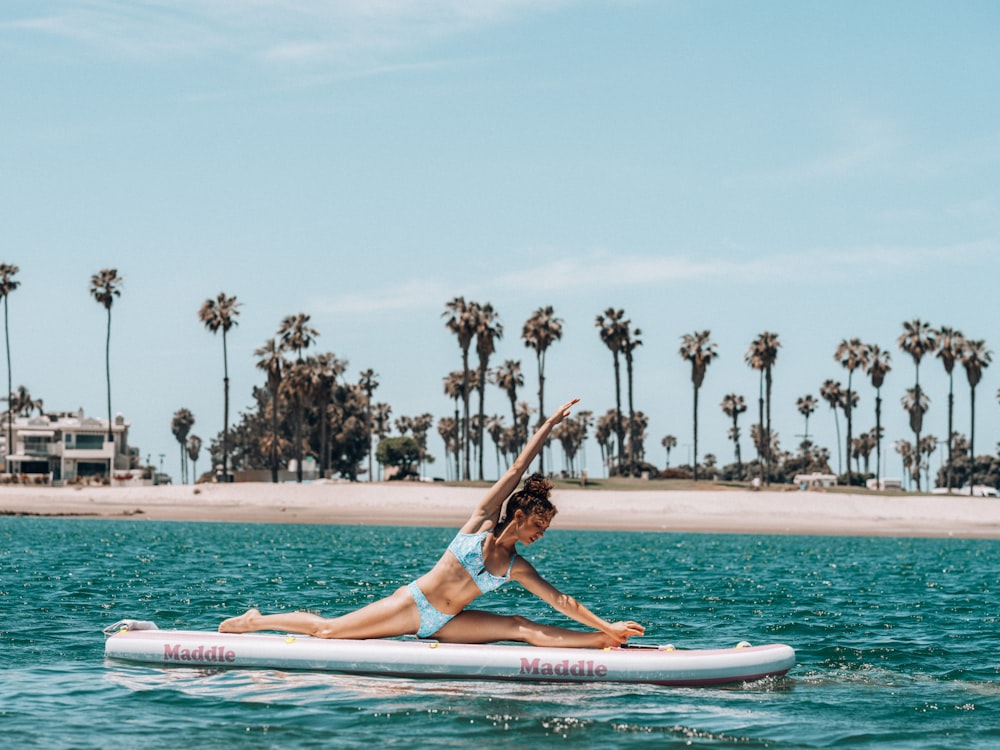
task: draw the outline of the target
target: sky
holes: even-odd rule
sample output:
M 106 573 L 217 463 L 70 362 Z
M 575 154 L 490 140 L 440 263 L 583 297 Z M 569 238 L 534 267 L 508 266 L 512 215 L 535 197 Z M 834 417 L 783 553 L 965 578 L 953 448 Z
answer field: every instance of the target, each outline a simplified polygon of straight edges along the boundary
M 205 444 L 222 430 L 222 344 L 197 319 L 201 302 L 224 291 L 243 305 L 229 340 L 232 415 L 252 406 L 251 388 L 264 382 L 253 354 L 290 314 L 307 313 L 320 334 L 313 352 L 330 351 L 349 362 L 347 379 L 373 368 L 394 415 L 452 414 L 442 378 L 462 365 L 459 347 L 441 315 L 454 296 L 494 305 L 505 328 L 494 362 L 519 358 L 526 377 L 523 399 L 536 402 L 534 353 L 520 339 L 521 326 L 536 308 L 551 304 L 565 329 L 547 356 L 546 405 L 576 396 L 597 416 L 614 407 L 613 358 L 598 336 L 594 318 L 608 307 L 622 308 L 643 336 L 635 357 L 635 405 L 649 416 L 647 458 L 663 465 L 662 436 L 678 437 L 671 463 L 689 460 L 692 438 L 691 367 L 677 354 L 683 334 L 708 329 L 719 348 L 700 393 L 699 453 L 734 460 L 720 399 L 733 391 L 755 404 L 758 378 L 743 356 L 760 331 L 777 331 L 782 345 L 774 370 L 773 427 L 786 450 L 798 445 L 804 427 L 795 399 L 848 374 L 832 356 L 841 340 L 855 337 L 893 352 L 883 392 L 886 446 L 911 435 L 899 400 L 915 380 L 913 360 L 895 345 L 904 321 L 917 318 L 999 347 L 995 294 L 1000 262 L 1000 5 L 990 0 L 960 2 L 552 0 L 5 0 L 0 9 L 0 260 L 21 268 L 7 305 L 13 380 L 50 408 L 105 415 L 105 309 L 88 294 L 90 276 L 114 267 L 125 280 L 111 313 L 112 408 L 131 421 L 131 443 L 178 479 L 180 450 L 169 429 L 175 410 L 190 408 Z M 993 364 L 977 389 L 976 452 L 993 452 L 1000 437 L 1000 364 Z M 932 401 L 923 432 L 946 437 L 948 380 L 938 360 L 924 358 L 919 379 Z M 809 422 L 811 437 L 836 455 L 834 416 L 824 403 Z M 874 391 L 860 374 L 854 433 L 874 427 Z M 968 383 L 957 370 L 955 425 L 967 434 L 970 417 Z M 487 390 L 486 413 L 507 414 L 506 396 L 494 386 Z M 582 462 L 592 476 L 603 475 L 593 439 Z M 431 474 L 444 477 L 443 446 L 434 435 Z M 886 476 L 901 476 L 899 456 L 884 447 Z M 749 447 L 753 407 L 744 417 L 743 455 Z

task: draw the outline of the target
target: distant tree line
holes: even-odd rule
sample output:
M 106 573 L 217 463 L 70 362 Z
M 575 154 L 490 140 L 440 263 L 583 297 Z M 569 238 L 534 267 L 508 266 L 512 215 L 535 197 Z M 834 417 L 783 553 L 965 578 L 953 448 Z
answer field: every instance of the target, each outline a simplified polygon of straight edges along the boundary
M 428 451 L 428 435 L 435 427 L 446 449 L 445 472 L 452 480 L 485 480 L 486 438 L 490 437 L 497 474 L 516 456 L 536 421 L 545 417 L 546 355 L 563 334 L 563 322 L 549 305 L 537 308 L 521 327 L 521 340 L 534 354 L 538 407 L 519 397 L 525 381 L 521 360 L 512 359 L 490 366 L 505 329 L 493 305 L 456 297 L 447 302 L 441 318 L 458 343 L 462 366 L 443 377 L 444 392 L 454 403 L 453 414 L 435 419 L 430 413 L 392 418 L 392 407 L 373 399 L 379 376 L 369 368 L 352 381 L 345 377 L 349 363 L 330 352 L 312 353 L 319 335 L 305 312 L 284 317 L 273 336 L 254 352 L 264 383 L 253 387 L 250 406 L 231 424 L 227 335 L 237 324 L 241 306 L 236 297 L 222 292 L 202 303 L 197 316 L 211 334 L 222 333 L 223 373 L 223 425 L 208 447 L 212 463 L 224 479 L 235 470 L 268 470 L 277 482 L 280 468 L 294 460 L 300 482 L 306 457 L 316 461 L 319 476 L 376 477 L 373 458 L 382 465 L 388 457 L 400 476 L 419 474 L 434 458 Z M 719 352 L 707 329 L 682 335 L 678 355 L 689 364 L 692 387 L 692 452 L 688 463 L 671 467 L 671 452 L 679 445 L 676 435 L 662 436 L 666 468 L 662 471 L 646 458 L 648 418 L 634 400 L 634 374 L 642 333 L 620 309 L 609 307 L 594 318 L 598 336 L 611 355 L 615 406 L 600 417 L 582 410 L 563 422 L 549 440 L 562 448 L 562 472 L 575 476 L 585 469 L 578 457 L 591 434 L 599 447 L 602 464 L 609 476 L 688 476 L 696 481 L 706 476 L 732 481 L 789 482 L 797 473 L 832 472 L 830 450 L 811 441 L 808 421 L 824 401 L 833 413 L 836 431 L 836 475 L 851 485 L 880 479 L 884 437 L 882 387 L 892 368 L 889 351 L 854 337 L 840 341 L 832 357 L 846 372 L 846 383 L 828 377 L 813 394 L 798 397 L 795 404 L 805 423 L 796 450 L 784 450 L 772 425 L 773 373 L 781 346 L 779 334 L 765 330 L 750 343 L 743 361 L 759 374 L 756 422 L 748 430 L 755 457 L 744 461 L 740 417 L 750 409 L 744 394 L 727 393 L 719 405 L 730 421 L 727 436 L 733 444 L 734 462 L 720 467 L 715 454 L 699 455 L 699 404 L 702 385 Z M 950 489 L 1000 481 L 998 457 L 975 455 L 976 390 L 993 356 L 983 340 L 965 337 L 960 331 L 917 319 L 905 322 L 895 345 L 914 361 L 914 383 L 900 399 L 914 437 L 892 443 L 914 488 L 931 485 L 930 456 L 945 446 L 936 485 Z M 13 387 L 8 301 L 19 286 L 17 265 L 0 262 L 0 298 L 3 302 L 8 390 L 5 428 L 10 446 L 13 417 L 43 410 L 42 400 L 33 400 L 25 386 Z M 925 355 L 939 359 L 948 377 L 947 413 L 948 433 L 944 441 L 923 431 L 923 420 L 931 402 L 918 377 Z M 106 311 L 105 368 L 109 433 L 112 416 L 110 351 L 112 308 L 125 283 L 114 268 L 106 268 L 91 276 L 90 293 Z M 187 407 L 176 410 L 169 427 L 180 448 L 181 481 L 195 481 L 203 440 L 190 432 L 196 419 Z M 971 418 L 967 435 L 954 429 L 955 371 L 958 365 L 965 371 Z M 855 424 L 861 399 L 855 375 L 866 375 L 874 392 L 874 427 L 855 434 Z M 487 385 L 498 387 L 509 407 L 509 417 L 485 412 Z M 539 471 L 553 473 L 551 449 L 539 455 Z M 379 452 L 372 445 L 404 436 Z

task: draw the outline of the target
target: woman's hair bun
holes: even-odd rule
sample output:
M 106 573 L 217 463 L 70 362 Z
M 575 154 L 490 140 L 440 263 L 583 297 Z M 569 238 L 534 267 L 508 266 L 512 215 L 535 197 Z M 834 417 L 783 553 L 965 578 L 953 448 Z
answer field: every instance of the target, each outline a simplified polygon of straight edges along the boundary
M 548 498 L 549 494 L 553 487 L 552 483 L 543 475 L 539 473 L 534 473 L 525 479 L 523 489 L 525 493 L 535 497 L 544 498 Z

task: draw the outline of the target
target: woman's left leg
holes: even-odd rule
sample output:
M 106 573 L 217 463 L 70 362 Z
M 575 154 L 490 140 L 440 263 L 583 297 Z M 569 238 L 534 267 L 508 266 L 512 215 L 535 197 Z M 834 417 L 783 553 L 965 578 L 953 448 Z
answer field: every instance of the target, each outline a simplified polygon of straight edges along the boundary
M 369 604 L 362 608 L 338 617 L 326 618 L 307 612 L 297 612 L 262 615 L 257 609 L 251 609 L 243 615 L 225 620 L 219 627 L 220 632 L 243 633 L 269 630 L 304 634 L 322 638 L 364 639 L 392 637 L 416 632 L 420 621 L 420 615 L 415 601 L 404 586 L 388 597 Z
M 540 624 L 520 616 L 509 616 L 476 610 L 463 610 L 432 636 L 443 642 L 468 643 L 487 643 L 499 641 L 517 641 L 536 646 L 570 648 L 601 648 L 618 646 L 618 641 L 599 631 L 580 631 Z

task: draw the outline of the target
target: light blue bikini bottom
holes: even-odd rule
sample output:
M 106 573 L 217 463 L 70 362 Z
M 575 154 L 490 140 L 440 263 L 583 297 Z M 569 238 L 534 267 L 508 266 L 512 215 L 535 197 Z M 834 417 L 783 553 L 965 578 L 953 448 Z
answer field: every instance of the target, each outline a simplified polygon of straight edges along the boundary
M 420 617 L 420 624 L 416 635 L 421 638 L 428 638 L 447 624 L 455 615 L 442 613 L 431 604 L 415 582 L 411 582 L 407 587 L 417 606 Z

